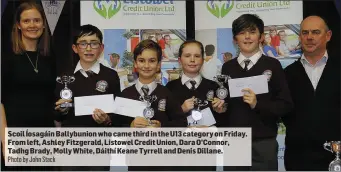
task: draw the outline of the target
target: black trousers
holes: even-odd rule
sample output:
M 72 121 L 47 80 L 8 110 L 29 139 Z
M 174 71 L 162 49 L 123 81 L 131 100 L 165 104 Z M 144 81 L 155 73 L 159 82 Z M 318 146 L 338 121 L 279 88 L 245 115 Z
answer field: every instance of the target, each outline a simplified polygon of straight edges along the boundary
M 239 167 L 233 166 L 224 166 L 224 171 L 278 171 L 278 155 L 277 157 L 278 151 L 278 144 L 276 138 L 271 138 L 267 139 L 263 139 L 255 141 L 252 142 L 252 166 L 237 166 Z
M 297 148 L 286 147 L 286 149 L 284 155 L 284 161 L 285 169 L 288 171 L 328 171 L 329 165 L 336 157 L 336 155 L 330 152 L 325 150 L 320 145 L 320 150 L 316 149 L 308 149 L 303 147 Z

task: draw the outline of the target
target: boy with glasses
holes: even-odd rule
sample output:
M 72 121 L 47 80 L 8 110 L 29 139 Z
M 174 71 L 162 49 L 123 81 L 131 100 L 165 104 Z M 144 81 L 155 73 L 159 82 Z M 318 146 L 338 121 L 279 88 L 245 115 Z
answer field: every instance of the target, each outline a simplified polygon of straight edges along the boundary
M 74 43 L 72 46 L 73 51 L 79 56 L 79 61 L 73 71 L 65 72 L 66 76 L 72 76 L 76 79 L 72 82 L 66 85 L 72 92 L 72 98 L 77 97 L 98 95 L 113 94 L 113 98 L 120 95 L 120 81 L 117 72 L 99 63 L 98 59 L 104 48 L 102 43 L 103 37 L 101 32 L 97 27 L 90 25 L 85 25 L 80 27 L 74 38 Z M 120 124 L 119 116 L 115 116 L 115 120 L 112 120 L 115 114 L 106 114 L 100 109 L 94 109 L 93 114 L 81 116 L 75 116 L 74 111 L 74 107 L 60 107 L 64 103 L 68 103 L 73 102 L 73 100 L 60 98 L 60 93 L 64 88 L 64 84 L 57 83 L 56 91 L 56 95 L 59 99 L 55 105 L 57 120 L 61 122 L 61 127 L 98 127 L 119 126 Z M 94 170 L 109 171 L 109 158 L 108 160 L 108 166 L 103 167 L 99 166 L 95 167 L 86 166 L 82 167 L 61 167 L 65 170 Z

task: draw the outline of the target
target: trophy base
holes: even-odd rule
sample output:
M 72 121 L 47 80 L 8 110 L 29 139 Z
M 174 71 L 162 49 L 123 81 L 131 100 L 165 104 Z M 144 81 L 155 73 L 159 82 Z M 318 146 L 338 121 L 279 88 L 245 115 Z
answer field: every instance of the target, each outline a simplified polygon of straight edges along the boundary
M 221 87 L 216 90 L 216 94 L 219 99 L 224 100 L 228 95 L 228 91 L 225 87 Z
M 202 119 L 203 115 L 202 114 L 199 110 L 192 110 L 191 115 L 192 119 L 193 117 L 194 122 L 196 122 Z
M 148 107 L 144 109 L 143 114 L 145 118 L 149 119 L 153 118 L 154 114 L 154 110 L 152 108 Z
M 337 160 L 332 161 L 329 166 L 329 171 L 341 171 L 341 160 L 339 159 L 335 159 Z
M 63 108 L 68 108 L 73 107 L 73 104 L 71 103 L 63 103 L 63 105 L 62 103 L 60 107 Z

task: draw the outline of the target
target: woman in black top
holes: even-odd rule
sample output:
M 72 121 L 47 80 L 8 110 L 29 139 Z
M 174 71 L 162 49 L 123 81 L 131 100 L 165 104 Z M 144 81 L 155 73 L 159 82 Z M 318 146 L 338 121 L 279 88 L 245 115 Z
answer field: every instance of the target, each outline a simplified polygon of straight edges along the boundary
M 1 134 L 1 153 L 5 152 L 5 130 L 7 126 L 6 118 L 4 109 L 2 103 L 0 106 L 1 122 L 1 126 L 0 130 Z M 4 157 L 6 156 L 2 156 L 1 159 L 1 169 L 4 169 L 5 168 L 5 164 Z
M 55 65 L 54 61 L 49 55 L 49 35 L 46 17 L 42 7 L 34 3 L 29 3 L 25 2 L 19 6 L 15 14 L 14 22 L 12 32 L 12 48 L 13 52 L 9 53 L 2 53 L 1 64 L 1 75 L 2 79 L 1 86 L 1 101 L 6 112 L 7 124 L 8 127 L 55 127 L 52 112 L 53 112 L 55 77 Z M 38 170 L 40 169 L 45 171 L 51 167 L 42 168 L 32 167 L 9 167 L 13 170 Z

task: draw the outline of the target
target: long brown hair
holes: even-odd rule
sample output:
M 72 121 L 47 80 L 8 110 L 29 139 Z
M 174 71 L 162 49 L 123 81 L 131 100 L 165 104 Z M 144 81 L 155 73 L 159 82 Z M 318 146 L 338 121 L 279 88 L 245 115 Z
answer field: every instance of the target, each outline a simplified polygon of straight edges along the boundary
M 20 23 L 20 17 L 22 13 L 23 12 L 27 10 L 34 9 L 35 9 L 39 12 L 42 17 L 43 21 L 44 30 L 41 36 L 38 41 L 37 49 L 40 53 L 42 55 L 47 56 L 49 55 L 50 47 L 50 39 L 48 27 L 46 17 L 43 8 L 39 5 L 33 2 L 25 2 L 21 4 L 20 4 L 14 16 L 14 21 L 12 29 L 12 49 L 15 54 L 21 54 L 25 52 L 25 47 L 22 40 L 22 34 L 20 29 L 18 29 L 17 24 Z

